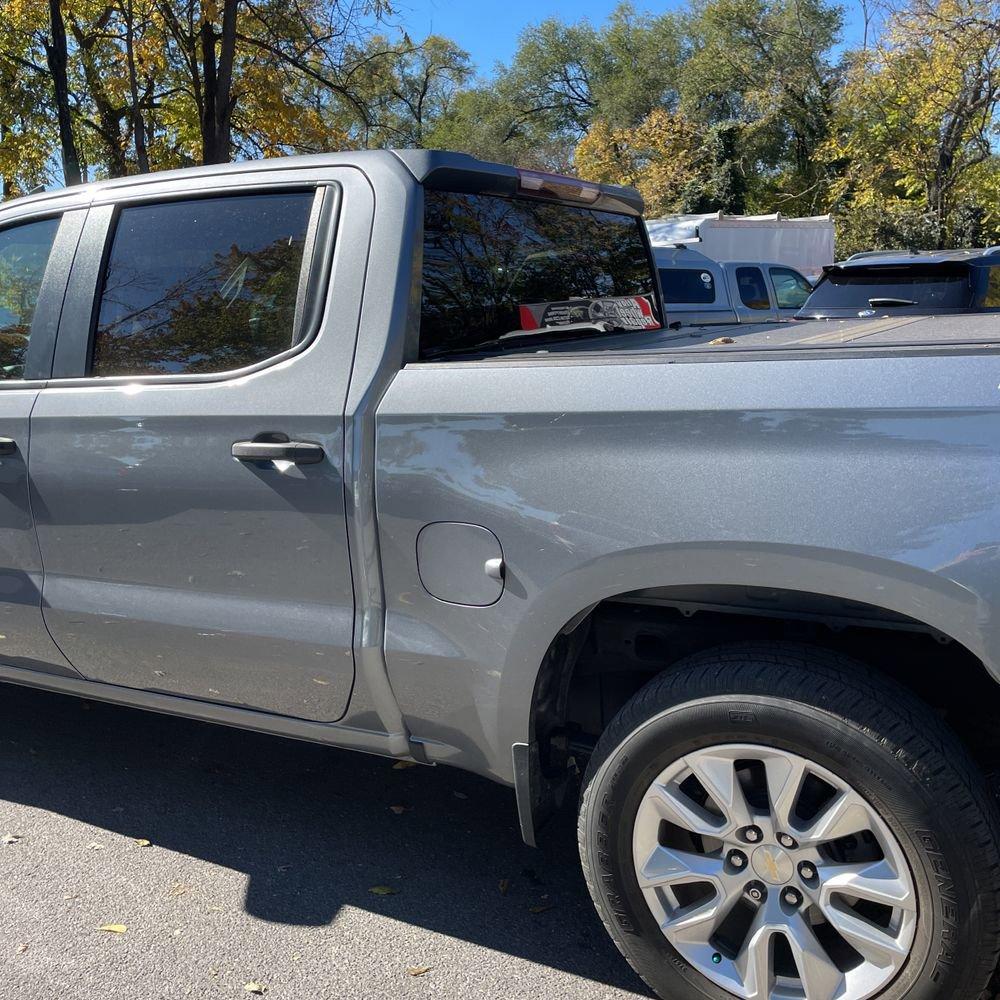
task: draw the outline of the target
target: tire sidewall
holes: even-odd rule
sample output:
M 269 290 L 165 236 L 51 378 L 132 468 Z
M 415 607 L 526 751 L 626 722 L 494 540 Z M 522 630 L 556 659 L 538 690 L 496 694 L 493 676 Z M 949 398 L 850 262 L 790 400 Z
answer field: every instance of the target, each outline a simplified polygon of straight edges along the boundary
M 922 774 L 921 762 L 899 753 L 882 739 L 823 710 L 808 705 L 754 695 L 752 702 L 731 696 L 704 698 L 666 709 L 643 723 L 603 756 L 595 753 L 584 802 L 582 841 L 599 909 L 622 951 L 647 982 L 665 996 L 732 998 L 684 960 L 663 936 L 639 889 L 632 856 L 633 824 L 642 796 L 665 767 L 685 754 L 704 747 L 728 743 L 760 744 L 798 753 L 842 777 L 873 806 L 899 842 L 908 861 L 918 896 L 918 924 L 909 960 L 895 980 L 877 996 L 882 1000 L 964 997 L 966 971 L 976 965 L 978 937 L 967 925 L 975 919 L 975 887 L 957 818 L 938 807 L 931 776 Z

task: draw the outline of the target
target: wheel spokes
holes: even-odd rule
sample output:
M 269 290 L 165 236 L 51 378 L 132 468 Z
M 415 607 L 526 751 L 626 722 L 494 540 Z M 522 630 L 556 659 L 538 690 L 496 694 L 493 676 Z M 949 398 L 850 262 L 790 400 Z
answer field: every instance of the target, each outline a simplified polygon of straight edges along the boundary
M 743 947 L 734 965 L 744 984 L 747 1000 L 767 1000 L 770 996 L 774 983 L 773 962 L 772 928 L 765 925 L 759 912 L 750 928 Z
M 727 829 L 727 823 L 725 819 L 711 812 L 696 802 L 678 788 L 671 785 L 657 785 L 652 789 L 649 799 L 661 818 L 685 830 L 703 836 L 717 838 Z
M 840 992 L 845 976 L 832 960 L 803 913 L 797 913 L 786 925 L 785 936 L 789 943 L 802 985 L 806 1000 L 833 1000 Z
M 908 884 L 884 858 L 875 862 L 847 865 L 824 866 L 818 871 L 822 886 L 821 903 L 825 908 L 835 894 L 858 900 L 862 900 L 910 912 L 916 912 L 916 900 Z
M 834 797 L 811 821 L 806 827 L 796 828 L 796 837 L 801 845 L 819 845 L 868 830 L 871 825 L 871 812 L 857 794 L 850 791 L 840 791 Z
M 723 859 L 710 855 L 700 854 L 657 846 L 638 873 L 640 888 L 684 884 L 709 883 L 719 888 L 725 870 L 725 863 Z
M 636 814 L 632 848 L 638 885 L 669 942 L 707 977 L 744 1000 L 769 1000 L 776 995 L 791 1000 L 857 1000 L 882 990 L 908 958 L 917 921 L 916 893 L 902 850 L 883 821 L 865 799 L 829 770 L 789 751 L 754 745 L 730 744 L 685 754 L 663 771 L 649 787 Z

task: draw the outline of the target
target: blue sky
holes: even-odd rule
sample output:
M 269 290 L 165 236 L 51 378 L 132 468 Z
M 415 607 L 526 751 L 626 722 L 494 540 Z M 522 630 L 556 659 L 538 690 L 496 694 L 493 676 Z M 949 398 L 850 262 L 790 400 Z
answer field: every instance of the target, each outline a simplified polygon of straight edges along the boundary
M 603 23 L 616 5 L 616 0 L 574 0 L 568 3 L 561 0 L 397 0 L 395 6 L 398 19 L 416 39 L 432 32 L 450 37 L 469 52 L 481 73 L 489 74 L 497 61 L 507 62 L 515 51 L 518 36 L 524 28 L 552 16 L 571 22 L 586 18 L 595 24 Z M 860 30 L 859 0 L 842 0 L 848 22 L 846 42 L 852 42 Z M 646 5 L 639 0 L 635 0 L 636 9 L 657 13 L 683 6 L 681 0 Z

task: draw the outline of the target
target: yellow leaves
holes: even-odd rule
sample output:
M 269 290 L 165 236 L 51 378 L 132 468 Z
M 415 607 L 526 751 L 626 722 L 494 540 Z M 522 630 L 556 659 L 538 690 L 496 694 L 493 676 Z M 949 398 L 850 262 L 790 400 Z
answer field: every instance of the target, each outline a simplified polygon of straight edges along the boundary
M 244 984 L 244 989 L 247 993 L 255 995 L 262 995 L 266 993 L 268 989 L 267 985 L 257 981 L 250 981 Z
M 116 935 L 122 935 L 126 933 L 128 929 L 126 925 L 114 923 L 109 923 L 103 925 L 98 928 L 99 931 L 110 933 Z
M 6 846 L 10 846 L 18 843 L 23 839 L 22 835 L 9 833 L 0 838 L 0 843 Z
M 425 975 L 432 970 L 431 966 L 420 965 L 418 966 L 411 966 L 406 969 L 406 974 L 412 977 L 420 977 Z
M 152 846 L 151 841 L 145 838 L 133 838 L 134 843 L 139 847 L 148 847 Z
M 372 894 L 378 896 L 388 896 L 398 894 L 399 890 L 393 887 L 385 885 L 377 885 L 372 887 L 368 891 Z
M 647 214 L 655 216 L 677 209 L 683 188 L 699 167 L 701 127 L 682 114 L 656 107 L 636 128 L 615 128 L 602 121 L 596 122 L 576 147 L 574 158 L 577 171 L 584 178 L 601 182 L 630 185 L 638 188 L 646 201 Z

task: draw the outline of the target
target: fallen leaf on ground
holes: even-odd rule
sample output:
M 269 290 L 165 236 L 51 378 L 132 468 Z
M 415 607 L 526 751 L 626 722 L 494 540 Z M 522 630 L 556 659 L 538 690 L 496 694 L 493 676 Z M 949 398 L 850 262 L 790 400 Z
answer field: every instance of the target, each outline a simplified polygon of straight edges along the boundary
M 390 886 L 382 885 L 378 885 L 368 889 L 369 893 L 381 896 L 385 896 L 397 894 L 399 890 Z
M 122 924 L 104 924 L 98 928 L 98 930 L 115 934 L 124 934 L 127 930 L 127 926 Z
M 23 954 L 28 951 L 29 946 L 25 942 L 18 945 L 16 950 L 19 954 Z
M 1 838 L 4 845 L 12 845 L 17 843 L 23 839 L 21 835 L 7 834 Z
M 191 886 L 181 883 L 174 883 L 171 887 L 168 894 L 172 897 L 178 897 L 185 894 L 191 890 Z
M 429 966 L 411 966 L 406 969 L 407 975 L 414 977 L 423 976 L 433 968 Z
M 712 340 L 708 342 L 710 347 L 712 345 L 731 344 L 735 343 L 734 339 L 730 337 L 720 337 Z
M 401 815 L 408 811 L 410 811 L 411 807 L 403 805 L 390 805 L 388 809 L 396 815 Z
M 535 914 L 541 914 L 553 908 L 553 904 L 540 904 L 528 908 L 530 913 Z
M 464 800 L 468 799 L 468 795 L 462 792 L 458 791 L 454 791 L 453 794 L 455 798 Z
M 244 990 L 248 993 L 259 995 L 263 995 L 267 990 L 267 985 L 254 981 L 249 981 L 244 986 Z
M 501 895 L 506 895 L 509 890 L 512 881 L 508 878 L 500 879 L 499 886 L 499 890 Z
M 151 841 L 145 838 L 133 838 L 137 846 L 142 847 L 147 847 L 151 846 Z
M 96 842 L 92 842 L 87 845 L 87 849 L 94 850 L 105 850 L 105 845 Z
M 392 769 L 401 770 L 417 766 L 416 762 L 407 760 L 399 760 L 392 765 Z

